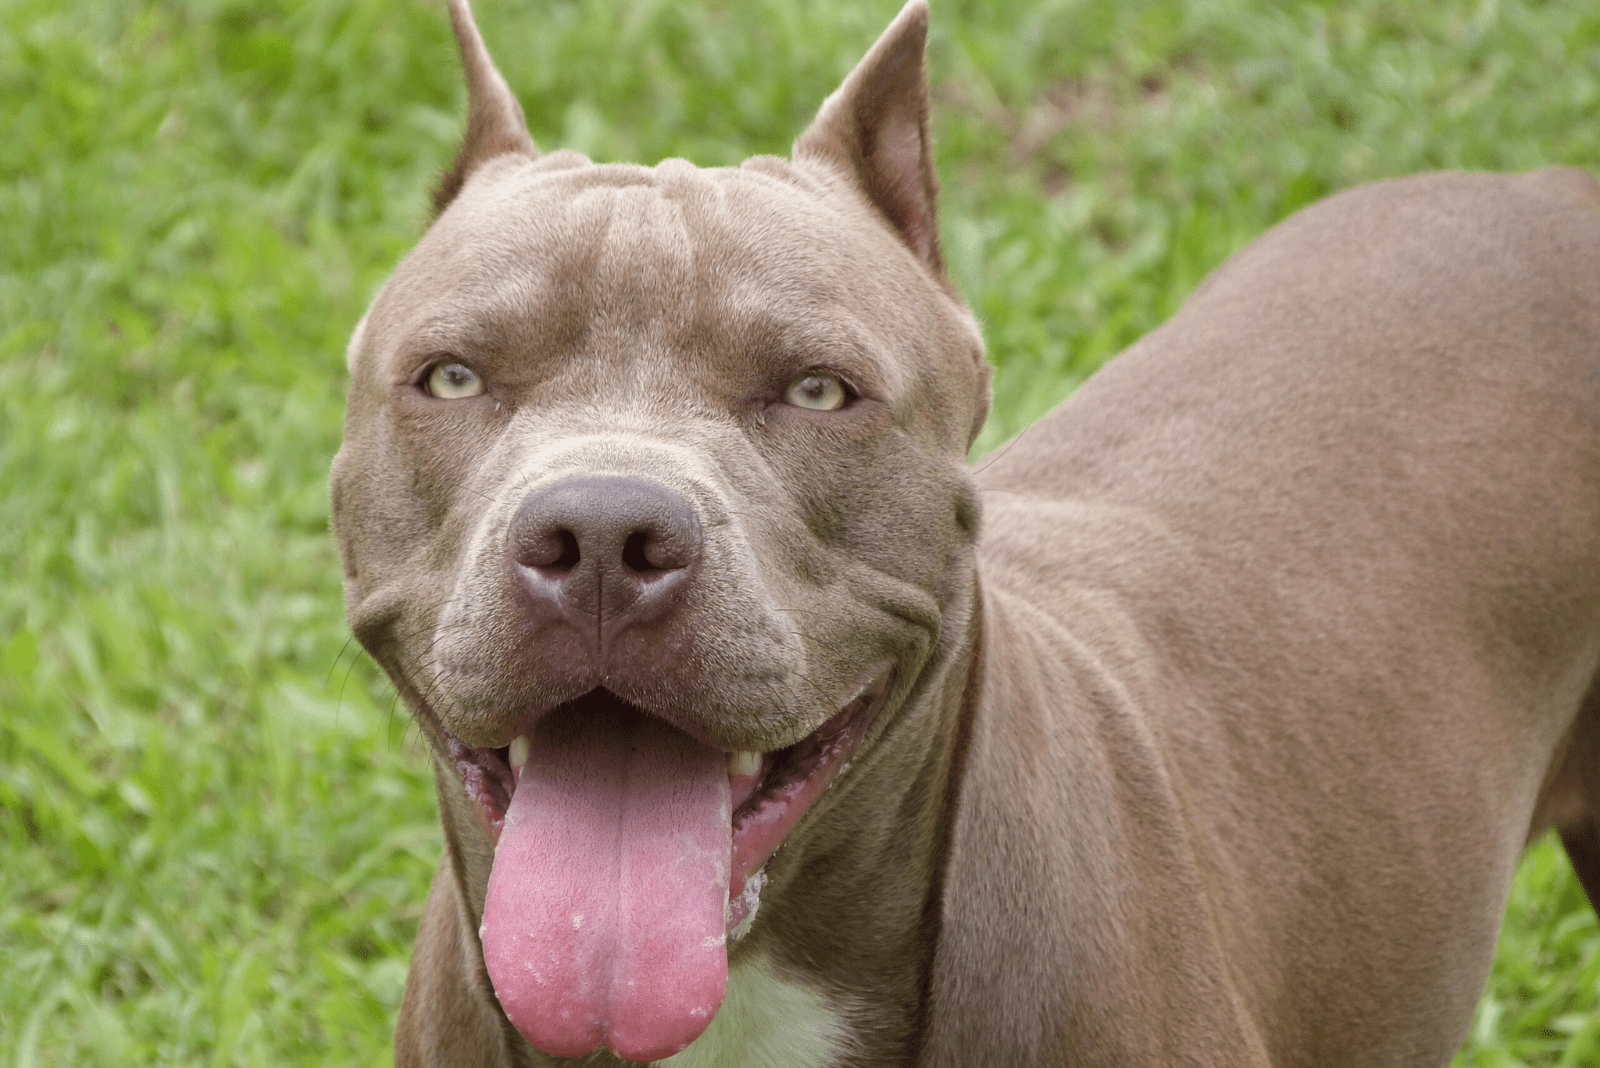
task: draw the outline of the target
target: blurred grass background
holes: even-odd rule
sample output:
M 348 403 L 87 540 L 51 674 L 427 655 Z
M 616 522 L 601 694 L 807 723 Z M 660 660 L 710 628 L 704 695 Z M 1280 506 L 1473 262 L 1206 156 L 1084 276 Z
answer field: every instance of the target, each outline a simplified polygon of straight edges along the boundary
M 426 190 L 458 138 L 462 95 L 442 4 L 413 0 L 0 0 L 0 798 L 0 1066 L 384 1065 L 410 945 L 438 847 L 427 758 L 376 671 L 346 641 L 323 481 L 340 436 L 343 342 L 372 292 L 425 224 Z M 997 374 L 995 415 L 978 448 L 989 449 L 1053 404 L 1108 356 L 1166 317 L 1209 269 L 1253 235 L 1320 195 L 1362 181 L 1424 169 L 1600 165 L 1600 11 L 1575 2 L 936 0 L 932 41 L 945 242 L 954 273 L 984 324 Z M 480 21 L 542 144 L 646 163 L 677 154 L 711 165 L 782 151 L 895 11 L 895 0 L 559 0 L 480 0 Z M 1459 1065 L 1600 1065 L 1600 932 L 1558 848 L 1541 842 L 1521 867 L 1491 983 Z

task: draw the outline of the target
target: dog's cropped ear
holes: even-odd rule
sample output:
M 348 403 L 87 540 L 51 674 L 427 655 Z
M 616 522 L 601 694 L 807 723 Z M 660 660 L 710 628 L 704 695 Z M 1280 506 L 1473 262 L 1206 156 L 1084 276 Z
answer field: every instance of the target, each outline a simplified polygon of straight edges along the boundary
M 924 58 L 928 21 L 927 0 L 910 0 L 844 82 L 823 104 L 816 119 L 794 146 L 795 161 L 814 160 L 843 169 L 917 256 L 940 278 L 944 274 L 936 223 L 937 180 L 933 165 L 929 129 L 929 93 Z
M 469 175 L 485 161 L 504 153 L 515 153 L 538 159 L 539 153 L 527 129 L 522 109 L 495 65 L 477 28 L 468 0 L 449 0 L 450 17 L 459 48 L 468 91 L 468 115 L 465 135 L 451 170 L 441 178 L 433 194 L 434 215 L 441 213 L 457 195 Z

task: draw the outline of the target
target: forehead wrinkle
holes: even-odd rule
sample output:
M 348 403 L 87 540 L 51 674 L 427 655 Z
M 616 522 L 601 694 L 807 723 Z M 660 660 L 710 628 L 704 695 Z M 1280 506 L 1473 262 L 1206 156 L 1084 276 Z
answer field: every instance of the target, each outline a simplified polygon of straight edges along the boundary
M 677 334 L 692 315 L 695 253 L 681 205 L 652 182 L 592 191 L 592 195 L 605 201 L 608 223 L 594 263 L 594 281 L 601 303 L 616 326 L 632 334 L 644 333 L 658 341 Z

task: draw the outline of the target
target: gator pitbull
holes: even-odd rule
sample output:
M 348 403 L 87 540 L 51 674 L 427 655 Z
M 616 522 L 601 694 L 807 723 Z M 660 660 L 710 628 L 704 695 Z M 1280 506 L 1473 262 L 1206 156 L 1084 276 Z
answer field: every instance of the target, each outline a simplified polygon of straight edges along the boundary
M 462 1 L 451 1 L 471 94 L 467 136 L 432 225 L 354 332 L 347 436 L 333 473 L 333 501 L 354 632 L 395 681 L 434 750 L 446 849 L 426 907 L 399 1024 L 397 1062 L 438 1067 L 661 1061 L 678 1067 L 1444 1065 L 1464 1036 L 1488 968 L 1515 863 L 1529 837 L 1557 826 L 1592 897 L 1600 886 L 1600 732 L 1591 688 L 1600 658 L 1600 188 L 1582 172 L 1432 175 L 1362 187 L 1303 211 L 1224 264 L 1169 323 L 1132 347 L 979 473 L 964 462 L 987 405 L 981 337 L 941 267 L 922 55 L 927 9 L 912 0 L 796 144 L 792 160 L 758 157 L 735 169 L 596 165 L 569 151 L 540 156 Z

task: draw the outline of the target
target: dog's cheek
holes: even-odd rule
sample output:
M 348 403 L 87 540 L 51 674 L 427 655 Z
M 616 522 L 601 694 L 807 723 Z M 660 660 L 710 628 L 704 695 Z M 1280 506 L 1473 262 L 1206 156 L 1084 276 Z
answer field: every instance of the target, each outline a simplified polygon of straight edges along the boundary
M 430 535 L 433 528 L 426 513 L 409 495 L 410 477 L 402 466 L 394 462 L 397 451 L 391 424 L 381 415 L 361 429 L 359 435 L 348 437 L 334 462 L 330 483 L 332 519 L 344 566 L 348 602 L 354 605 L 402 576 L 403 564 Z
M 850 552 L 867 565 L 944 598 L 943 585 L 952 573 L 949 563 L 954 555 L 971 552 L 976 539 L 978 520 L 977 495 L 963 467 L 938 456 L 930 456 L 900 439 L 893 456 L 892 483 L 882 484 L 876 492 L 877 504 L 873 511 L 861 511 L 859 520 L 848 533 Z M 886 493 L 883 485 L 894 487 Z
M 431 530 L 439 530 L 456 508 L 464 507 L 476 513 L 487 499 L 479 483 L 485 458 L 493 453 L 503 426 L 499 405 L 490 397 L 458 401 L 431 401 L 413 397 L 395 406 L 395 445 L 410 480 L 405 495 L 418 503 Z
M 857 522 L 862 507 L 875 507 L 869 497 L 879 478 L 893 477 L 882 455 L 891 428 L 884 412 L 870 410 L 864 413 L 796 413 L 777 405 L 757 443 L 767 465 L 792 508 L 786 510 L 799 517 L 811 536 L 822 543 L 838 543 Z
M 809 532 L 833 554 L 839 554 L 932 592 L 951 552 L 970 547 L 977 537 L 978 500 L 963 465 L 924 447 L 883 418 L 870 438 L 820 432 L 791 435 L 775 465 Z

